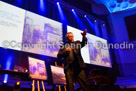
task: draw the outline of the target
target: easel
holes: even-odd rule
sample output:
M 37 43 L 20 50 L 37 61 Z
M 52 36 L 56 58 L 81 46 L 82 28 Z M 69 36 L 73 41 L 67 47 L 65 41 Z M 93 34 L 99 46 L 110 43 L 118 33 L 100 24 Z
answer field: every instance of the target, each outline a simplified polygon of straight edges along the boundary
M 33 83 L 32 87 L 32 91 L 35 91 L 35 80 L 33 80 L 32 83 Z M 40 91 L 40 87 L 39 80 L 37 80 L 38 91 Z M 43 91 L 45 91 L 44 83 L 43 80 L 41 81 L 42 85 Z
M 61 65 L 63 66 L 58 66 L 56 60 L 55 62 L 55 66 L 62 67 L 64 67 L 64 64 Z M 61 85 L 58 85 L 59 91 L 61 91 Z M 64 90 L 67 91 L 66 88 L 65 84 L 64 86 Z

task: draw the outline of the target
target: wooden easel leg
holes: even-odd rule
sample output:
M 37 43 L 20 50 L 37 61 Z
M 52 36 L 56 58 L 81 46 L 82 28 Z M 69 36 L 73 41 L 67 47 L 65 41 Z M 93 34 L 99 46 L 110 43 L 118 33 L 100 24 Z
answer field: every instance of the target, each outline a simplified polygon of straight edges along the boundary
M 45 82 L 41 81 L 43 89 L 43 91 L 45 91 L 44 83 Z
M 33 80 L 32 83 L 33 84 L 32 87 L 32 91 L 35 91 L 35 80 Z
M 62 86 L 58 85 L 59 89 L 59 91 L 61 91 L 61 87 Z
M 67 91 L 66 86 L 64 86 L 64 90 Z
M 39 80 L 37 80 L 38 91 L 40 91 L 40 89 Z

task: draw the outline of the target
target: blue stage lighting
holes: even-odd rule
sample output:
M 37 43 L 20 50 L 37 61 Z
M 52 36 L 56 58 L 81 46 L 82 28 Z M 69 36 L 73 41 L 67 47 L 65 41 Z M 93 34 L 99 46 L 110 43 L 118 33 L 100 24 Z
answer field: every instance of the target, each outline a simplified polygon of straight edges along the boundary
M 87 17 L 85 14 L 84 17 Z
M 74 9 L 72 9 L 73 15 L 74 15 L 77 22 L 81 30 L 87 29 L 86 28 L 86 27 L 81 20 L 77 14 Z
M 7 80 L 4 80 L 3 83 L 7 83 Z
M 22 4 L 23 0 L 15 0 L 15 4 L 18 6 L 21 6 L 23 3 Z
M 74 12 L 74 9 L 71 10 Z
M 13 57 L 12 55 L 11 55 L 7 57 L 6 66 L 5 70 L 6 68 L 6 70 L 10 70 L 12 65 Z M 3 83 L 7 83 L 8 79 L 8 76 L 10 75 L 6 74 L 5 73 Z
M 98 24 L 97 20 L 94 20 L 94 27 L 96 35 L 96 36 L 100 36 L 99 24 Z
M 104 22 L 102 25 L 105 26 Z
M 59 2 L 57 2 L 57 5 L 59 5 Z
M 59 2 L 57 2 L 57 5 L 60 17 L 62 23 L 66 23 L 66 19 L 63 11 Z
M 44 0 L 40 0 L 39 3 L 39 9 L 40 13 L 45 13 L 45 9 L 46 11 L 45 6 L 45 1 Z
M 4 77 L 3 83 L 7 83 L 8 79 L 8 74 L 5 74 Z
M 11 69 L 11 66 L 13 58 L 14 57 L 10 56 L 7 58 L 6 67 L 6 69 L 9 69 L 7 70 Z
M 85 17 L 93 31 L 95 32 L 95 30 L 94 23 L 87 17 Z

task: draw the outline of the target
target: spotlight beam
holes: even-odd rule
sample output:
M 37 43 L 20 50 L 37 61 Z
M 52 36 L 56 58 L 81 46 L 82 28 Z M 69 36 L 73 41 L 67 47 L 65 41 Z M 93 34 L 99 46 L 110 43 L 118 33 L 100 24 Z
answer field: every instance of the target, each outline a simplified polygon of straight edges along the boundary
M 44 0 L 40 0 L 39 3 L 39 9 L 40 13 L 45 13 L 46 8 L 45 10 L 46 7 L 45 6 L 45 1 Z
M 85 26 L 76 13 L 74 9 L 72 9 L 72 11 L 75 17 L 80 28 L 82 30 L 86 29 L 86 27 Z
M 66 20 L 65 16 L 61 7 L 60 2 L 57 2 L 57 5 L 60 16 L 61 21 L 64 23 L 66 22 Z

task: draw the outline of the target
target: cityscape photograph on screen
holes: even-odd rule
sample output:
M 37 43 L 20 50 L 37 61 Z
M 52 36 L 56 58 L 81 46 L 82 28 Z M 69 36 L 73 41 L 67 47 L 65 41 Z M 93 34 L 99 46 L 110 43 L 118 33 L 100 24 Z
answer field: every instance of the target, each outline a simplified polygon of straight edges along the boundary
M 53 20 L 38 15 L 27 11 L 26 13 L 24 29 L 23 36 L 23 41 L 22 43 L 27 45 L 22 47 L 22 51 L 23 51 L 39 54 L 55 57 L 56 57 L 59 49 L 59 42 L 62 42 L 62 24 Z

